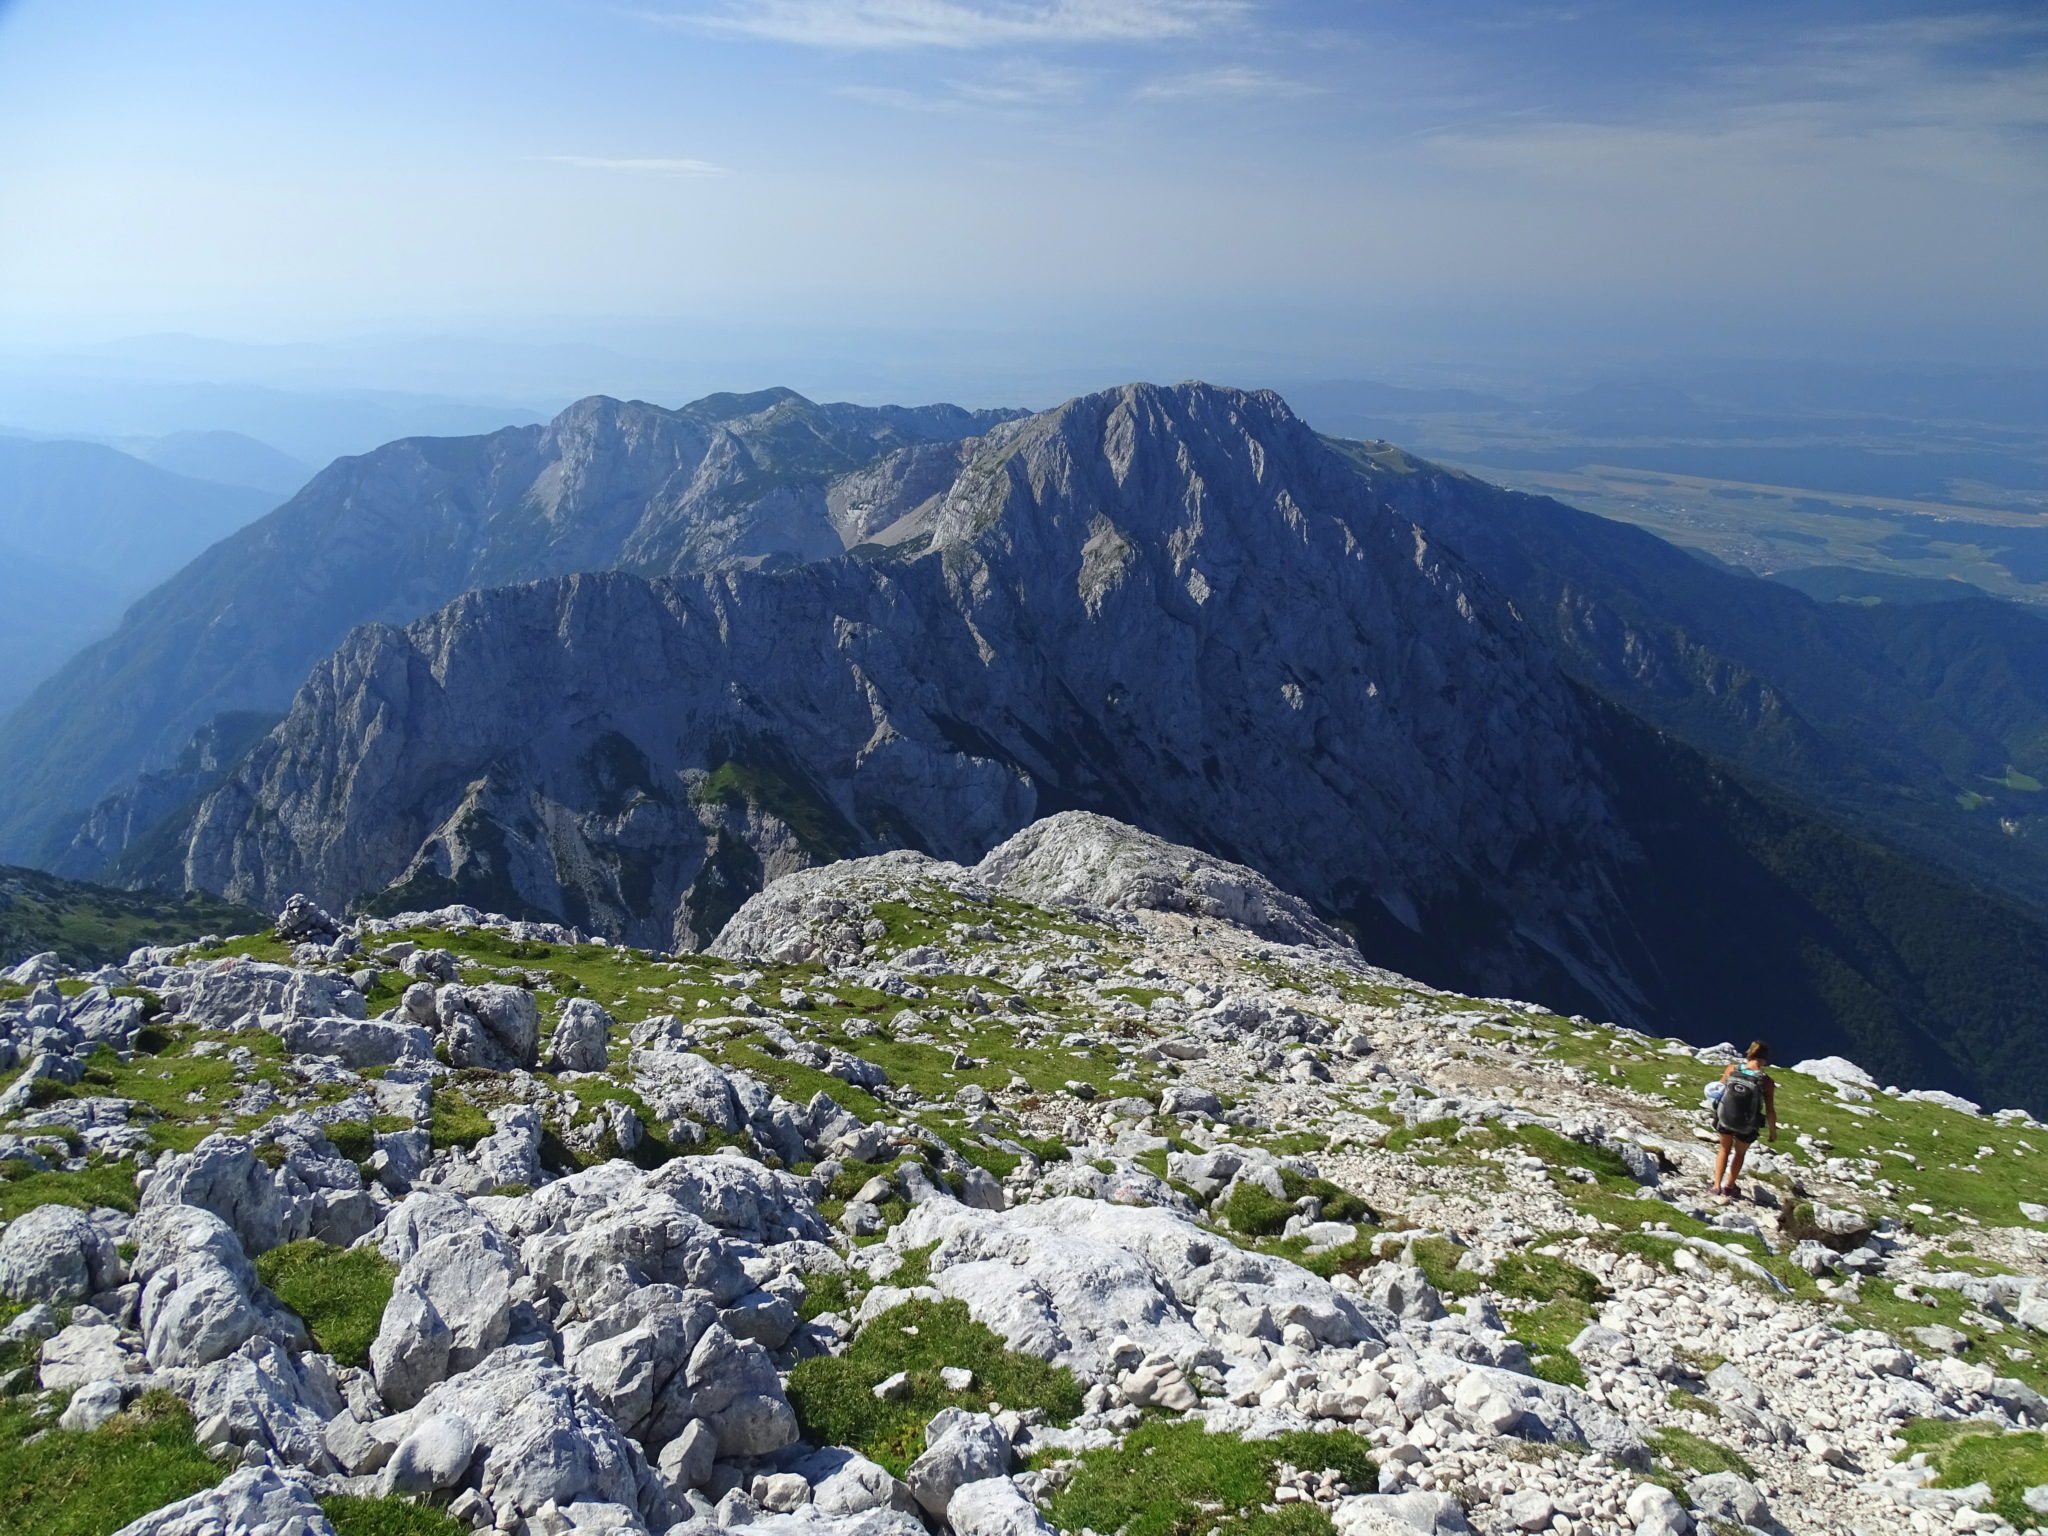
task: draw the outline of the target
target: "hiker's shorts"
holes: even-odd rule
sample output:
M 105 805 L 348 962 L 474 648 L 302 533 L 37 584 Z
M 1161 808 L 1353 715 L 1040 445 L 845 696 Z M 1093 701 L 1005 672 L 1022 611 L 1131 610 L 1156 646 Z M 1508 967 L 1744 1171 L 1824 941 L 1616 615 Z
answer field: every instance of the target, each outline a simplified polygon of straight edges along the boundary
M 1713 1129 L 1716 1134 L 1722 1136 L 1728 1136 L 1745 1145 L 1750 1145 L 1755 1143 L 1761 1133 L 1761 1127 L 1745 1133 L 1730 1130 L 1714 1122 Z

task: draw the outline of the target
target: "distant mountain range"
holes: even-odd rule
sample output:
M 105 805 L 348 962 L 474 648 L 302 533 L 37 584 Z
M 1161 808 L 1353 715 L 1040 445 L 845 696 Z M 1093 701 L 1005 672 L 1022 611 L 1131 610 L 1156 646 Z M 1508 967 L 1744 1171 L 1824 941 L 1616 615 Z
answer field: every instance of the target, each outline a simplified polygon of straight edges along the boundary
M 174 473 L 103 444 L 0 436 L 0 711 L 10 709 L 84 643 L 111 628 L 127 603 L 181 567 L 206 546 L 264 513 L 278 498 L 262 490 Z
M 312 477 L 314 467 L 244 433 L 222 430 L 196 431 L 186 430 L 151 439 L 117 443 L 120 448 L 160 467 L 191 478 L 259 490 L 281 499 L 294 493 Z
M 1319 438 L 1276 397 L 1197 386 L 1122 389 L 1039 414 L 819 406 L 783 390 L 674 409 L 593 398 L 541 428 L 396 444 L 327 469 L 293 500 L 168 581 L 5 724 L 0 775 L 18 787 L 8 842 L 72 872 L 186 884 L 265 906 L 296 890 L 384 907 L 462 900 L 663 945 L 702 943 L 763 879 L 810 861 L 902 845 L 970 859 L 1038 814 L 1095 809 L 1255 866 L 1352 927 L 1375 958 L 1436 980 L 1717 1038 L 1762 1031 L 2003 1102 L 2048 1094 L 2048 931 L 2030 785 L 2044 749 L 2040 620 L 1997 602 L 1825 604 L 1552 502 L 1502 491 L 1385 446 Z

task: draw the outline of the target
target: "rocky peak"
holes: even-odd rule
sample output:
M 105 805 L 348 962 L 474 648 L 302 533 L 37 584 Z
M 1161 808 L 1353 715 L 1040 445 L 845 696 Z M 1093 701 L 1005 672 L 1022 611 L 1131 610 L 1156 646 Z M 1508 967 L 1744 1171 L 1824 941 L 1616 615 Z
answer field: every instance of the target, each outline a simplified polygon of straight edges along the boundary
M 334 903 L 396 881 L 484 882 L 496 905 L 666 942 L 705 943 L 714 883 L 741 898 L 777 868 L 906 843 L 969 862 L 1040 812 L 1071 806 L 1103 811 L 1264 868 L 1381 928 L 1424 931 L 1431 910 L 1462 886 L 1518 911 L 1511 944 L 1555 956 L 1607 989 L 1626 973 L 1559 860 L 1627 861 L 1631 845 L 1606 804 L 1577 699 L 1502 603 L 1393 515 L 1269 393 L 1140 385 L 1081 399 L 948 450 L 960 467 L 944 490 L 922 496 L 928 537 L 902 540 L 893 559 L 643 585 L 613 576 L 473 595 L 406 631 L 363 631 L 314 674 L 285 725 L 204 809 L 185 862 L 192 883 L 279 898 L 302 885 Z M 637 810 L 591 765 L 630 758 Z
M 135 802 L 87 813 L 94 801 L 143 772 L 169 768 L 200 726 L 223 711 L 282 711 L 312 665 L 359 623 L 406 624 L 467 591 L 581 571 L 627 568 L 653 574 L 836 556 L 847 544 L 826 494 L 831 481 L 897 450 L 975 434 L 1010 414 L 953 408 L 820 405 L 780 389 L 749 397 L 725 396 L 676 409 L 594 396 L 571 405 L 549 424 L 460 439 L 411 438 L 328 466 L 285 506 L 215 547 L 136 605 L 115 634 L 78 655 L 0 728 L 0 774 L 15 792 L 0 810 L 0 855 L 47 858 L 75 875 L 98 875 L 165 812 L 163 797 L 147 785 Z

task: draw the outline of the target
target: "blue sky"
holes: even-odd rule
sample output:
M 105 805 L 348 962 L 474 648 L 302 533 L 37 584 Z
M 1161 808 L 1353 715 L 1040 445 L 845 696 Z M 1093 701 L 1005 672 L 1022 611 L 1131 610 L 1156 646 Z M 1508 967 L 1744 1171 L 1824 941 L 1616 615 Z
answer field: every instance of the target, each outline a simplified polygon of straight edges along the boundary
M 1583 337 L 1611 346 L 1843 348 L 1992 357 L 2039 347 L 2048 326 L 2048 8 L 1812 3 L 1410 3 L 1404 0 L 182 0 L 14 0 L 0 8 L 0 321 L 21 341 L 85 341 L 155 329 L 277 340 L 420 328 L 574 338 L 580 326 L 644 316 L 786 331 L 808 325 L 1062 334 L 1145 357 L 1161 338 L 1199 334 L 1302 359 L 1405 336 L 1417 346 Z

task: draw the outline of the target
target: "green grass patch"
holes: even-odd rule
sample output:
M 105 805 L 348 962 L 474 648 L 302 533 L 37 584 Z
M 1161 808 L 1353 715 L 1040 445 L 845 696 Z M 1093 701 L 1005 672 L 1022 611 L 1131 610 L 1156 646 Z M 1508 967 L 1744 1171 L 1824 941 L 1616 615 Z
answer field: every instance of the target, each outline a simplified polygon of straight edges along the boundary
M 1416 1239 L 1410 1245 L 1416 1264 L 1439 1293 L 1446 1296 L 1462 1297 L 1476 1294 L 1484 1283 L 1477 1274 L 1457 1268 L 1467 1250 L 1445 1237 L 1426 1237 Z
M 1560 1297 L 1511 1318 L 1509 1333 L 1528 1347 L 1532 1374 L 1552 1382 L 1582 1388 L 1587 1384 L 1583 1366 L 1568 1347 L 1592 1318 L 1590 1309 L 1573 1297 Z
M 1731 1472 L 1751 1481 L 1757 1480 L 1758 1473 L 1739 1453 L 1703 1436 L 1676 1427 L 1662 1427 L 1650 1431 L 1645 1437 L 1654 1452 L 1676 1468 L 1698 1475 Z
M 373 1126 L 367 1121 L 340 1121 L 327 1124 L 322 1128 L 329 1142 L 345 1157 L 354 1162 L 361 1163 L 369 1160 L 375 1151 Z
M 1371 1222 L 1377 1218 L 1362 1198 L 1323 1178 L 1310 1178 L 1282 1168 L 1280 1177 L 1288 1199 L 1293 1201 L 1312 1196 L 1320 1201 L 1321 1219 L 1352 1222 Z
M 1519 1252 L 1502 1259 L 1497 1265 L 1489 1283 L 1503 1295 L 1538 1301 L 1568 1299 L 1588 1306 L 1600 1298 L 1603 1288 L 1595 1275 L 1560 1257 L 1537 1253 Z
M 188 1152 L 214 1130 L 245 1130 L 263 1122 L 274 1110 L 257 1117 L 234 1118 L 224 1111 L 250 1082 L 261 1081 L 284 1093 L 297 1085 L 283 1065 L 284 1049 L 280 1038 L 258 1028 L 227 1035 L 204 1035 L 195 1030 L 157 1030 L 161 1048 L 125 1061 L 104 1044 L 90 1056 L 80 1089 L 139 1101 L 155 1115 L 148 1128 L 157 1148 Z M 239 1048 L 254 1062 L 241 1068 L 228 1056 Z M 196 1052 L 202 1040 L 207 1042 L 204 1054 Z
M 1618 1153 L 1607 1147 L 1588 1144 L 1565 1137 L 1545 1127 L 1531 1124 L 1517 1127 L 1513 1133 L 1515 1139 L 1554 1168 L 1577 1167 L 1592 1173 L 1603 1182 L 1633 1189 L 1637 1187 L 1627 1165 Z
M 844 1356 L 802 1360 L 788 1378 L 787 1393 L 806 1432 L 819 1444 L 850 1446 L 900 1475 L 924 1448 L 924 1426 L 942 1407 L 955 1406 L 980 1411 L 993 1401 L 1012 1409 L 1042 1408 L 1057 1423 L 1065 1423 L 1081 1410 L 1085 1387 L 1069 1370 L 1008 1350 L 998 1335 L 970 1318 L 964 1301 L 914 1302 L 891 1309 L 866 1325 Z M 900 1371 L 910 1373 L 910 1390 L 902 1399 L 886 1401 L 875 1398 L 872 1387 Z M 961 1366 L 975 1373 L 972 1385 L 964 1392 L 948 1392 L 939 1379 L 941 1367 Z M 891 1277 L 890 1284 L 923 1283 Z
M 1983 1481 L 1993 1489 L 1992 1510 L 2019 1529 L 2048 1528 L 2048 1517 L 2028 1509 L 2019 1497 L 2027 1488 L 2048 1483 L 2048 1437 L 2039 1431 L 2003 1433 L 1977 1421 L 1917 1421 L 1907 1424 L 1902 1432 L 1911 1450 L 1926 1450 L 1939 1473 L 1936 1487 L 1959 1488 Z
M 256 1257 L 257 1273 L 278 1297 L 304 1320 L 317 1346 L 345 1366 L 365 1366 L 385 1308 L 391 1297 L 397 1268 L 373 1248 L 340 1249 L 310 1238 L 280 1246 Z
M 1233 1231 L 1256 1237 L 1277 1235 L 1296 1212 L 1291 1203 L 1274 1196 L 1267 1190 L 1248 1180 L 1242 1180 L 1234 1185 L 1228 1198 L 1214 1208 L 1229 1224 Z
M 1667 1405 L 1675 1411 L 1696 1411 L 1710 1418 L 1719 1419 L 1721 1415 L 1720 1407 L 1710 1399 L 1683 1387 L 1673 1387 L 1667 1394 Z
M 78 1172 L 37 1172 L 26 1160 L 10 1159 L 0 1163 L 0 1220 L 13 1221 L 35 1207 L 48 1204 L 62 1204 L 85 1210 L 105 1206 L 133 1214 L 139 1205 L 131 1163 L 96 1163 Z
M 1433 1141 L 1453 1143 L 1463 1123 L 1455 1117 L 1443 1117 L 1395 1128 L 1386 1135 L 1385 1144 L 1390 1151 L 1407 1152 L 1418 1142 Z
M 1308 1471 L 1336 1470 L 1355 1493 L 1373 1491 L 1378 1482 L 1368 1440 L 1348 1432 L 1293 1432 L 1255 1443 L 1227 1434 L 1209 1434 L 1201 1422 L 1154 1419 L 1136 1427 L 1120 1446 L 1084 1453 L 1067 1485 L 1053 1496 L 1046 1514 L 1058 1530 L 1120 1532 L 1124 1536 L 1202 1536 L 1214 1528 L 1229 1536 L 1321 1536 L 1331 1530 L 1330 1519 L 1312 1504 L 1281 1506 L 1277 1514 L 1267 1514 L 1262 1507 L 1272 1500 L 1277 1469 L 1284 1463 Z
M 250 931 L 265 921 L 256 911 L 200 893 L 172 896 L 153 890 L 123 890 L 61 879 L 34 869 L 0 867 L 0 953 L 15 958 L 53 950 L 65 965 L 83 967 L 122 962 L 138 946 L 182 943 L 205 935 Z
M 213 1486 L 228 1469 L 207 1459 L 195 1442 L 189 1409 L 167 1391 L 147 1392 L 130 1407 L 90 1433 L 51 1429 L 31 1445 L 21 1442 L 39 1424 L 29 1416 L 26 1399 L 0 1400 L 0 1536 L 104 1536 L 152 1511 Z
M 476 1105 L 466 1094 L 452 1087 L 441 1087 L 433 1095 L 428 1127 L 432 1149 L 471 1148 L 494 1132 L 495 1127 L 484 1110 Z
M 818 1273 L 804 1275 L 805 1297 L 798 1311 L 800 1320 L 807 1322 L 828 1312 L 850 1317 L 857 1305 L 848 1274 L 842 1273 Z

